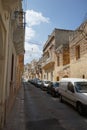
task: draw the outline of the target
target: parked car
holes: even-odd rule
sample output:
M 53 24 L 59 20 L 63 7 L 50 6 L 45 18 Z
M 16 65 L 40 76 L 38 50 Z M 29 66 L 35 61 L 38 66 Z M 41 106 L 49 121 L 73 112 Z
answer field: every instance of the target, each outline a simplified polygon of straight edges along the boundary
M 59 82 L 50 82 L 49 87 L 48 85 L 47 93 L 49 93 L 53 96 L 59 96 L 59 89 L 58 91 L 59 87 Z
M 49 85 L 50 81 L 46 80 L 43 80 L 41 85 L 41 89 L 45 91 L 47 91 L 47 89 Z
M 42 80 L 37 80 L 35 86 L 41 88 L 42 82 Z
M 38 78 L 34 78 L 32 84 L 36 85 L 38 80 L 40 80 Z
M 33 84 L 33 79 L 29 79 L 28 82 L 32 84 Z
M 87 112 L 87 81 L 86 79 L 74 78 L 64 78 L 60 81 L 59 86 L 60 100 L 61 102 L 65 101 L 69 103 L 75 107 L 78 111 L 80 114 L 85 114 L 83 113 Z

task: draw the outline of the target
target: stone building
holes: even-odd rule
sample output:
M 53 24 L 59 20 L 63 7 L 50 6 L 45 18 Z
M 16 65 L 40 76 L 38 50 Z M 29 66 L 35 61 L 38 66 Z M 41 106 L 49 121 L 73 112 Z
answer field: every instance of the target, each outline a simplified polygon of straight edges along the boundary
M 87 20 L 81 24 L 76 30 L 72 30 L 54 29 L 54 30 L 50 36 L 49 35 L 48 39 L 45 44 L 43 48 L 43 56 L 42 71 L 43 79 L 45 79 L 53 81 L 57 81 L 64 77 L 72 77 L 83 78 L 87 78 L 87 74 L 86 70 L 87 66 Z
M 87 78 L 87 74 L 86 70 L 87 66 L 87 30 L 87 20 L 86 20 L 75 30 L 71 30 L 57 29 L 55 28 L 51 34 L 52 35 L 49 35 L 47 40 L 43 48 L 43 54 L 40 60 L 36 63 L 33 62 L 31 72 L 30 74 L 32 75 L 31 78 L 35 78 L 35 77 L 39 78 L 43 80 L 46 80 L 57 81 L 64 77 L 70 77 L 83 78 Z
M 71 73 L 70 76 L 73 77 L 83 78 L 87 78 L 87 70 L 86 72 L 87 68 L 87 20 L 81 24 L 74 32 L 73 35 L 71 35 L 69 40 L 70 44 L 70 69 Z
M 42 67 L 43 57 L 42 57 L 38 60 L 37 69 L 37 74 L 39 79 L 42 80 L 43 79 L 42 74 Z
M 42 69 L 43 79 L 45 79 L 53 81 L 57 81 L 62 77 L 67 77 L 65 76 L 69 77 L 70 73 L 70 69 L 69 66 L 70 62 L 69 49 L 69 37 L 73 32 L 72 30 L 68 30 L 58 29 L 55 28 L 51 35 L 48 36 L 48 39 L 45 44 L 43 48 L 43 58 Z
M 39 78 L 38 71 L 38 60 L 34 59 L 33 59 L 30 64 L 26 64 L 24 68 L 25 68 L 24 71 L 24 76 L 23 77 L 28 80 L 28 79 Z
M 0 0 L 0 128 L 3 127 L 3 126 L 6 121 L 8 115 L 11 108 L 16 94 L 18 90 L 20 85 L 21 79 L 20 80 L 23 71 L 24 57 L 24 44 L 25 26 L 25 22 L 24 17 L 25 13 L 23 12 L 22 5 L 22 0 Z M 17 77 L 19 78 L 16 78 Z

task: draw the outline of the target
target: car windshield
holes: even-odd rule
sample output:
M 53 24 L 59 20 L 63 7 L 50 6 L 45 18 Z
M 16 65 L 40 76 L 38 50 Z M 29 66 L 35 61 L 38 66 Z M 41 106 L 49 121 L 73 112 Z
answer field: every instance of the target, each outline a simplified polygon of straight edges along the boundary
M 40 79 L 39 81 L 38 79 L 38 83 L 41 83 Z
M 56 82 L 54 83 L 53 84 L 54 87 L 59 87 L 59 83 Z
M 49 81 L 44 81 L 45 84 L 49 84 L 51 82 Z
M 82 93 L 87 93 L 87 82 L 76 82 L 75 85 L 76 91 Z

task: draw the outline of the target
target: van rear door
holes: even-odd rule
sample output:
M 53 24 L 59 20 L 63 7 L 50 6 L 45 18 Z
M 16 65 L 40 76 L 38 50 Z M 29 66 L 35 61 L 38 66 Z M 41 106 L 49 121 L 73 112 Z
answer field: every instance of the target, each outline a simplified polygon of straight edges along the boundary
M 59 85 L 59 92 L 62 96 L 63 99 L 66 100 L 67 95 L 66 91 L 67 93 L 67 90 L 68 82 L 60 82 Z
M 66 98 L 67 96 L 67 101 L 74 106 L 75 106 L 76 99 L 74 87 L 72 83 L 70 82 L 68 82 L 67 91 Z

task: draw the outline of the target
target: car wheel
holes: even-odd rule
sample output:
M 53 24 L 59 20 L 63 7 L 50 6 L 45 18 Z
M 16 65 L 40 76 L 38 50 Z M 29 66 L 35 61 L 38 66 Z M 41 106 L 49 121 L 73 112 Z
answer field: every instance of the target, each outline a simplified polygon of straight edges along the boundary
M 52 96 L 55 97 L 55 92 L 52 92 Z
M 78 111 L 80 115 L 83 115 L 83 107 L 81 103 L 77 103 L 77 111 Z
M 62 102 L 63 102 L 62 95 L 59 96 L 59 101 Z

